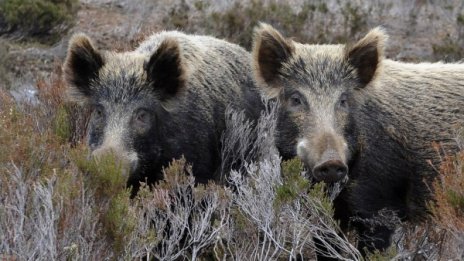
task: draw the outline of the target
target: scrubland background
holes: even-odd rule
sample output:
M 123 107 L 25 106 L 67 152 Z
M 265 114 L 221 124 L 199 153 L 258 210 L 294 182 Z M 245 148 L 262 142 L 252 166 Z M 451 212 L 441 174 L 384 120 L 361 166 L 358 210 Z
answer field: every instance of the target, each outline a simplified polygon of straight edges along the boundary
M 0 0 L 0 260 L 99 260 L 108 259 L 137 260 L 155 257 L 167 260 L 178 258 L 209 260 L 283 260 L 295 257 L 314 258 L 312 239 L 324 233 L 333 235 L 332 240 L 346 252 L 341 258 L 358 259 L 360 254 L 355 251 L 356 235 L 337 236 L 338 226 L 331 218 L 330 197 L 337 189 L 328 187 L 328 197 L 321 186 L 313 187 L 300 175 L 301 167 L 298 161 L 285 162 L 282 167 L 269 135 L 263 135 L 255 146 L 263 161 L 243 166 L 242 171 L 249 177 L 246 182 L 233 174 L 231 182 L 238 187 L 234 193 L 220 186 L 193 187 L 192 180 L 183 176 L 185 161 L 177 161 L 166 171 L 167 181 L 153 190 L 145 189 L 137 199 L 130 200 L 116 165 L 109 158 L 98 163 L 86 160 L 87 151 L 84 138 L 89 110 L 65 101 L 61 69 L 69 37 L 75 32 L 84 32 L 92 38 L 98 48 L 122 51 L 131 49 L 147 35 L 162 30 L 178 29 L 190 33 L 207 34 L 226 39 L 250 49 L 253 27 L 260 21 L 270 23 L 287 36 L 309 43 L 340 43 L 353 42 L 375 26 L 383 26 L 390 36 L 386 52 L 388 58 L 412 62 L 423 61 L 461 62 L 464 57 L 464 1 L 400 0 L 375 1 L 303 0 L 278 1 L 146 0 Z M 436 201 L 431 203 L 434 215 L 423 225 L 399 224 L 392 247 L 387 253 L 371 255 L 370 259 L 464 260 L 464 142 L 460 126 L 456 126 L 456 141 L 463 149 L 456 155 L 442 155 L 443 163 L 436 167 L 439 177 L 433 188 L 437 193 Z M 228 134 L 230 144 L 240 144 L 243 148 L 251 142 L 246 138 L 250 128 L 238 120 L 241 115 L 231 114 L 228 121 L 236 132 Z M 267 132 L 273 129 L 273 112 L 269 110 L 258 127 Z M 441 154 L 439 143 L 432 145 Z M 177 201 L 182 207 L 170 208 Z M 225 148 L 224 155 L 234 153 Z

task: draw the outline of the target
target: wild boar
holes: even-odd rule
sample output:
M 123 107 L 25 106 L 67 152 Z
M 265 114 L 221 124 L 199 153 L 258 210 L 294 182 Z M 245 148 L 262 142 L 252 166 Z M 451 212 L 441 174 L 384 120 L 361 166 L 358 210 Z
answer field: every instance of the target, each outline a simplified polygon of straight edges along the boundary
M 384 58 L 384 47 L 387 36 L 381 28 L 372 29 L 363 39 L 352 45 L 320 45 L 302 44 L 284 37 L 271 26 L 262 24 L 255 31 L 253 53 L 253 67 L 255 79 L 263 93 L 269 97 L 279 100 L 280 104 L 276 137 L 276 144 L 283 158 L 299 157 L 315 180 L 331 183 L 343 180 L 348 176 L 348 181 L 334 202 L 335 217 L 341 221 L 342 228 L 355 227 L 361 236 L 357 247 L 361 250 L 384 250 L 389 246 L 394 227 L 362 221 L 375 219 L 382 210 L 392 211 L 403 220 L 423 220 L 427 215 L 427 202 L 432 199 L 431 182 L 438 172 L 434 168 L 441 158 L 433 146 L 434 142 L 440 144 L 443 151 L 450 153 L 456 152 L 458 148 L 455 142 L 455 129 L 464 126 L 464 64 L 424 63 L 410 64 Z

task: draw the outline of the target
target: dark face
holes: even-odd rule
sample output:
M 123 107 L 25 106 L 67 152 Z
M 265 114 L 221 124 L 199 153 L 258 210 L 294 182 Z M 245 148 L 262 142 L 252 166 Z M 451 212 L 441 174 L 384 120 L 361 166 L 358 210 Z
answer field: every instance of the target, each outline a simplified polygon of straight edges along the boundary
M 159 137 L 157 127 L 159 124 L 157 121 L 157 110 L 159 110 L 159 104 L 156 104 L 156 98 L 150 93 L 134 95 L 125 102 L 119 102 L 103 97 L 96 96 L 93 105 L 94 109 L 89 123 L 88 134 L 88 143 L 93 155 L 97 157 L 104 155 L 111 152 L 120 159 L 124 166 L 128 168 L 130 177 L 139 179 L 145 176 L 146 166 L 156 164 L 162 151 L 158 139 Z
M 263 26 L 257 33 L 254 46 L 255 68 L 255 76 L 260 83 L 264 92 L 280 101 L 280 107 L 276 138 L 277 146 L 284 158 L 299 157 L 316 180 L 330 183 L 340 181 L 347 176 L 352 158 L 358 150 L 358 140 L 355 121 L 357 109 L 361 102 L 362 89 L 372 78 L 375 71 L 364 68 L 377 65 L 377 49 L 364 43 L 358 44 L 349 50 L 345 46 L 337 45 L 301 45 L 284 38 L 277 32 L 268 26 Z M 364 73 L 362 78 L 359 73 Z M 370 77 L 366 75 L 371 73 Z
M 152 181 L 162 179 L 159 169 L 155 170 L 159 164 L 161 154 L 163 150 L 161 143 L 160 126 L 163 122 L 161 118 L 167 113 L 166 107 L 169 102 L 174 102 L 183 85 L 182 72 L 177 44 L 171 40 L 163 42 L 147 61 L 141 54 L 125 53 L 110 53 L 104 56 L 94 49 L 89 39 L 84 36 L 77 36 L 72 39 L 65 65 L 66 78 L 73 96 L 93 109 L 88 129 L 88 144 L 94 157 L 100 157 L 109 153 L 113 154 L 123 167 L 123 173 L 128 176 L 129 180 L 140 180 L 147 177 Z
M 354 125 L 352 119 L 352 108 L 355 104 L 352 95 L 350 85 L 350 71 L 340 68 L 339 73 L 326 75 L 316 72 L 309 72 L 314 68 L 310 68 L 306 65 L 305 73 L 313 74 L 318 73 L 319 78 L 313 79 L 304 75 L 298 75 L 291 71 L 291 78 L 282 78 L 281 84 L 284 86 L 278 96 L 281 103 L 278 121 L 277 145 L 284 157 L 299 157 L 316 180 L 323 180 L 327 182 L 335 182 L 344 178 L 348 171 L 348 162 L 354 148 Z M 329 64 L 328 60 L 313 70 L 324 70 L 324 64 Z M 328 58 L 319 57 L 323 60 Z

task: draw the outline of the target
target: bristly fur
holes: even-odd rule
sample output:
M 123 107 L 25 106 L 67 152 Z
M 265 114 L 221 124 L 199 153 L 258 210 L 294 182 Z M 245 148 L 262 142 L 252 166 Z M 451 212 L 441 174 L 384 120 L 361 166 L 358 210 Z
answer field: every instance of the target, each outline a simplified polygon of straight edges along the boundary
M 69 93 L 70 99 L 83 104 L 91 94 L 91 90 L 89 87 L 92 80 L 98 77 L 98 72 L 104 63 L 104 58 L 94 47 L 90 39 L 84 34 L 75 34 L 70 40 L 70 44 L 68 50 L 68 55 L 64 64 L 65 80 L 70 84 Z
M 147 77 L 153 89 L 159 96 L 163 102 L 168 100 L 184 89 L 186 80 L 185 69 L 181 60 L 182 59 L 182 55 L 180 47 L 176 39 L 166 38 L 159 46 L 146 65 L 145 69 L 147 72 Z
M 262 23 L 254 30 L 253 53 L 253 71 L 255 75 L 255 78 L 258 84 L 270 86 L 272 88 L 266 89 L 269 96 L 274 96 L 279 92 L 278 81 L 279 74 L 286 61 L 291 58 L 294 51 L 294 47 L 291 40 L 288 40 L 281 36 L 280 33 L 267 24 Z
M 102 155 L 111 150 L 130 170 L 128 184 L 136 191 L 141 182 L 147 181 L 153 183 L 163 178 L 162 168 L 174 159 L 180 159 L 183 155 L 191 166 L 197 183 L 206 183 L 210 180 L 219 180 L 221 160 L 221 136 L 225 127 L 225 111 L 227 107 L 242 111 L 252 120 L 258 118 L 262 103 L 252 78 L 249 53 L 239 46 L 208 36 L 189 35 L 175 31 L 154 33 L 139 45 L 135 50 L 127 52 L 98 52 L 85 35 L 77 35 L 72 38 L 64 67 L 65 78 L 73 97 L 85 101 L 85 105 L 94 109 L 89 125 L 88 142 L 94 156 Z
M 352 47 L 348 47 L 346 51 L 346 58 L 349 63 L 355 67 L 358 71 L 358 76 L 362 84 L 366 85 L 372 80 L 380 73 L 381 69 L 381 63 L 383 59 L 384 55 L 384 45 L 388 38 L 384 31 L 379 26 L 369 32 L 364 38 L 359 41 Z
M 352 45 L 321 45 L 301 44 L 282 37 L 273 27 L 260 25 L 255 36 L 253 69 L 257 85 L 270 97 L 279 99 L 281 104 L 277 126 L 276 141 L 279 151 L 284 158 L 299 156 L 310 171 L 329 152 L 329 160 L 344 160 L 349 168 L 349 181 L 334 202 L 335 214 L 345 229 L 349 226 L 356 228 L 360 235 L 359 247 L 361 251 L 388 248 L 393 228 L 379 224 L 374 227 L 359 221 L 374 219 L 382 209 L 391 210 L 403 220 L 418 221 L 427 217 L 427 203 L 434 198 L 429 187 L 437 173 L 434 167 L 440 162 L 440 154 L 433 148 L 433 143 L 440 144 L 444 153 L 455 153 L 458 148 L 454 140 L 455 129 L 464 126 L 464 64 L 423 63 L 415 64 L 392 61 L 384 57 L 385 43 L 388 37 L 381 28 L 372 29 L 363 39 Z M 268 52 L 259 48 L 275 49 L 275 42 L 284 43 L 290 42 L 293 47 L 290 57 L 268 56 L 278 61 L 264 61 L 270 65 L 278 65 L 274 75 L 278 80 L 278 84 L 263 78 L 261 70 L 268 70 L 260 64 L 258 54 Z M 269 40 L 270 44 L 262 43 Z

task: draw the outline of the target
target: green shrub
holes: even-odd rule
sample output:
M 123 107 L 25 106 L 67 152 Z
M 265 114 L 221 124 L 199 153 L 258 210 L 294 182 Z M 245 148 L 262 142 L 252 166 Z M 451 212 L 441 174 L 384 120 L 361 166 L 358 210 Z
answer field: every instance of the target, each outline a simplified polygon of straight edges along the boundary
M 278 186 L 276 189 L 276 196 L 275 205 L 278 206 L 284 203 L 289 203 L 294 200 L 298 198 L 302 193 L 306 193 L 309 189 L 310 185 L 308 180 L 304 178 L 301 174 L 303 167 L 301 161 L 298 159 L 292 159 L 282 163 L 282 173 L 284 181 L 282 185 Z
M 79 169 L 84 173 L 88 174 L 89 180 L 89 187 L 95 190 L 97 196 L 104 200 L 111 198 L 120 193 L 125 193 L 126 183 L 127 178 L 122 174 L 124 170 L 122 164 L 118 162 L 116 156 L 112 153 L 105 154 L 97 159 L 93 158 L 89 160 L 87 158 L 88 152 L 83 152 L 81 149 L 77 148 L 74 153 L 74 160 Z
M 107 211 L 103 216 L 103 223 L 106 230 L 108 236 L 113 242 L 113 246 L 116 253 L 120 254 L 124 249 L 125 241 L 131 234 L 134 230 L 136 225 L 136 218 L 132 212 L 130 212 L 130 192 L 126 190 L 117 194 L 111 199 L 109 207 Z
M 0 88 L 2 88 L 6 89 L 5 87 L 10 85 L 9 75 L 8 70 L 6 65 L 9 59 L 10 59 L 9 48 L 5 40 L 1 39 L 0 40 Z
M 62 106 L 57 110 L 53 124 L 53 127 L 54 133 L 59 139 L 62 143 L 69 141 L 71 137 L 72 133 L 70 121 L 68 112 L 64 106 Z
M 278 207 L 284 204 L 288 204 L 295 200 L 300 199 L 310 200 L 315 207 L 314 210 L 321 216 L 333 216 L 333 205 L 327 194 L 327 191 L 325 183 L 320 183 L 312 184 L 301 174 L 303 170 L 303 164 L 298 158 L 282 162 L 282 168 L 283 184 L 276 188 L 276 196 L 274 204 Z
M 24 36 L 41 38 L 44 37 L 49 40 L 53 40 L 57 35 L 59 33 L 64 31 L 69 28 L 77 12 L 78 0 L 5 0 L 0 3 L 0 14 L 5 22 L 10 32 L 18 32 Z
M 464 13 L 462 14 L 461 14 L 457 16 L 457 20 L 458 24 L 464 25 Z
M 456 214 L 462 216 L 464 212 L 464 193 L 460 192 L 462 191 L 457 191 L 450 189 L 446 191 L 446 194 L 448 202 L 453 209 L 454 209 Z
M 88 151 L 79 147 L 73 151 L 75 161 L 78 167 L 83 173 L 87 174 L 85 186 L 91 188 L 96 198 L 97 205 L 95 207 L 101 215 L 100 221 L 101 221 L 108 240 L 112 243 L 114 252 L 118 255 L 122 254 L 127 237 L 129 237 L 135 228 L 135 221 L 136 219 L 130 209 L 130 189 L 126 188 L 126 178 L 122 173 L 122 167 L 116 159 L 115 155 L 109 153 L 97 159 L 87 159 Z
M 393 247 L 389 247 L 386 251 L 382 252 L 378 250 L 377 250 L 372 253 L 368 253 L 366 259 L 366 260 L 377 261 L 385 261 L 394 260 L 398 253 L 397 252 L 396 248 L 392 246 Z

